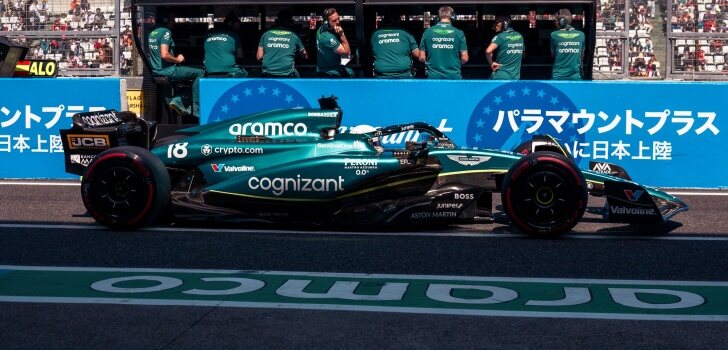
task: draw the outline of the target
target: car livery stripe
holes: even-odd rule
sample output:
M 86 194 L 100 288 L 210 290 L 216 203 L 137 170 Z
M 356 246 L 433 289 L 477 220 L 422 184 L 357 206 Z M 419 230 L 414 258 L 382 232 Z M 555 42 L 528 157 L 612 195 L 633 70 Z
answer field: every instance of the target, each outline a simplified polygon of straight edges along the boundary
M 476 170 L 458 171 L 442 173 L 438 175 L 438 177 L 442 177 L 458 175 L 464 174 L 481 173 L 494 173 L 496 174 L 507 173 L 508 169 L 493 169 L 489 170 Z
M 429 175 L 416 178 L 398 181 L 388 184 L 365 189 L 343 195 L 330 199 L 307 199 L 284 197 L 270 197 L 239 193 L 221 191 L 219 190 L 211 190 L 208 192 L 251 198 L 272 200 L 281 201 L 315 202 L 324 202 L 347 198 L 358 195 L 382 189 L 401 185 L 412 182 L 414 182 L 437 177 L 437 175 Z

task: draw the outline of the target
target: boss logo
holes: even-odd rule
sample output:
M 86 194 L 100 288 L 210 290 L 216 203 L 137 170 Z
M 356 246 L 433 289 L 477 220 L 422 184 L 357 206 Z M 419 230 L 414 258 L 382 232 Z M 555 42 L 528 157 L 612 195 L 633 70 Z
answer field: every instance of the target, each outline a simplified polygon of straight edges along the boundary
M 70 149 L 107 149 L 110 147 L 110 143 L 108 135 L 67 135 L 68 144 Z
M 455 193 L 457 194 L 454 194 L 454 199 L 458 200 L 474 200 L 474 194 L 470 193 L 460 194 Z

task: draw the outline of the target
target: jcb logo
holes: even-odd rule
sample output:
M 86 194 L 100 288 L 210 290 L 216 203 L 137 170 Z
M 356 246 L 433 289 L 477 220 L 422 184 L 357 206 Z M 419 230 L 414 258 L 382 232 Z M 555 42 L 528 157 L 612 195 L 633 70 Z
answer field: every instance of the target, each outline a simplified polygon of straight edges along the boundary
M 70 149 L 107 149 L 110 147 L 110 143 L 108 135 L 68 135 L 68 143 Z

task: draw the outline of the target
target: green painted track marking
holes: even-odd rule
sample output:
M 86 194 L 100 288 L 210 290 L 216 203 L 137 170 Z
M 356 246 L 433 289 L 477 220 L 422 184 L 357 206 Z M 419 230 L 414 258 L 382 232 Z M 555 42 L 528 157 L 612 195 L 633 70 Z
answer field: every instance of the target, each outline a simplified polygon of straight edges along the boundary
M 665 320 L 728 321 L 728 282 L 706 282 L 615 280 L 460 277 L 456 276 L 380 275 L 298 272 L 194 270 L 75 268 L 0 266 L 0 302 L 98 303 L 142 305 L 206 305 L 210 306 L 340 310 L 493 316 Z

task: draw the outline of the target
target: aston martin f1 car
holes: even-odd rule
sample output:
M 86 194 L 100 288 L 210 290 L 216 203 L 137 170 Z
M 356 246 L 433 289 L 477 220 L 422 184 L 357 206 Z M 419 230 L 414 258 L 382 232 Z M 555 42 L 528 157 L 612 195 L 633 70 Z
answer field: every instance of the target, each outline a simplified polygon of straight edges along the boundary
M 491 222 L 493 217 L 493 193 L 500 193 L 503 210 L 514 227 L 527 234 L 540 237 L 552 237 L 571 230 L 586 212 L 589 195 L 606 197 L 605 206 L 596 208 L 606 222 L 658 224 L 689 208 L 681 200 L 662 191 L 634 183 L 622 168 L 609 163 L 590 163 L 590 170 L 580 170 L 566 149 L 555 139 L 546 135 L 537 136 L 512 151 L 459 149 L 450 138 L 429 124 L 417 122 L 380 128 L 361 133 L 338 133 L 343 113 L 334 97 L 320 99 L 320 109 L 274 110 L 184 129 L 168 137 L 156 139 L 156 125 L 129 112 L 101 111 L 74 115 L 72 128 L 61 131 L 67 172 L 82 176 L 82 199 L 89 213 L 99 223 L 114 228 L 132 228 L 151 224 L 160 217 L 183 219 L 212 219 L 257 222 L 341 224 L 451 224 Z M 383 142 L 384 138 L 410 132 L 417 136 L 395 147 Z

